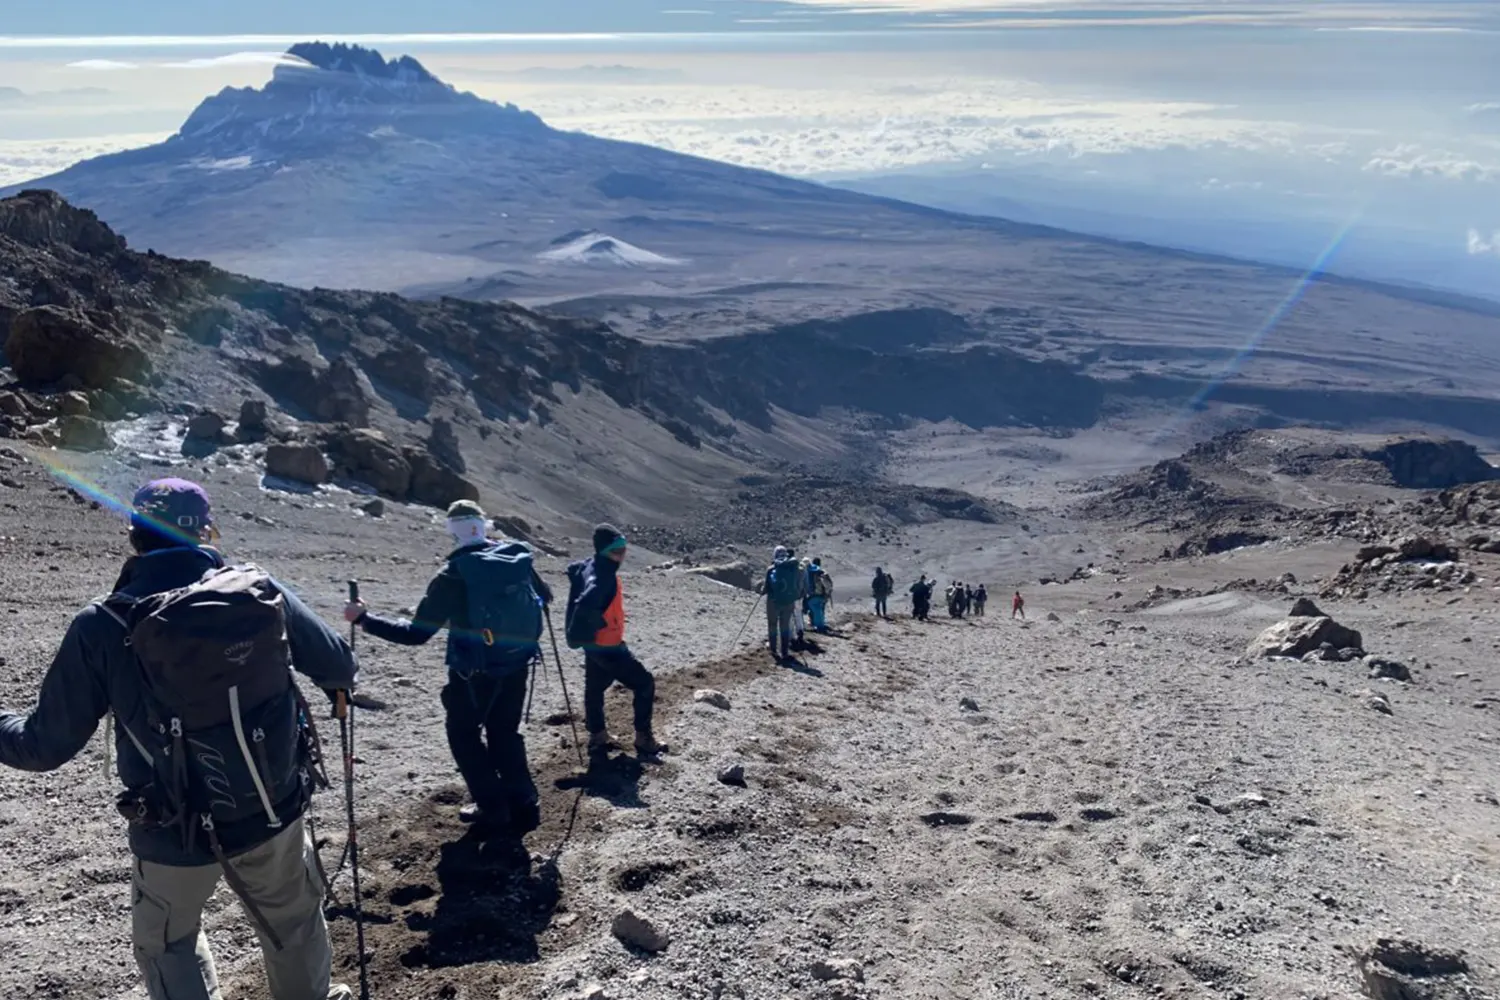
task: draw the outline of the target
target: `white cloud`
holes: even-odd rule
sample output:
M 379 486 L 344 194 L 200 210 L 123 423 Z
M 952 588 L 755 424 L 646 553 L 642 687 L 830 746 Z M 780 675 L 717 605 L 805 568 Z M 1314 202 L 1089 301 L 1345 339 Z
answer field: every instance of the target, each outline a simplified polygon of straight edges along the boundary
M 137 63 L 107 59 L 87 59 L 68 63 L 66 68 L 93 71 L 105 71 L 130 70 L 139 68 Z
M 215 69 L 227 67 L 256 66 L 275 66 L 282 65 L 305 66 L 311 65 L 305 60 L 280 51 L 242 51 L 224 55 L 161 63 L 162 67 L 176 69 Z
M 1376 151 L 1363 167 L 1365 172 L 1393 178 L 1430 179 L 1484 183 L 1500 182 L 1500 162 L 1480 162 L 1470 157 L 1440 149 L 1427 149 L 1411 144 L 1403 144 Z
M 1467 237 L 1467 245 L 1468 253 L 1473 256 L 1490 255 L 1500 256 L 1500 230 L 1496 230 L 1487 240 L 1478 229 L 1470 228 Z
M 29 140 L 0 140 L 0 187 L 13 185 L 60 171 L 81 160 L 163 141 L 171 133 L 154 132 L 110 135 L 79 139 Z

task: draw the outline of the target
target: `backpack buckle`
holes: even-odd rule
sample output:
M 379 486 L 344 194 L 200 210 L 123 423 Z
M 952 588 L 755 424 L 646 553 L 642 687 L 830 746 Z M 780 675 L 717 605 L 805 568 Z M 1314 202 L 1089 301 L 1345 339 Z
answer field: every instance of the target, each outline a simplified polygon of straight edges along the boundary
M 485 628 L 481 630 L 481 635 L 485 645 L 488 647 L 494 647 L 494 634 L 490 629 Z

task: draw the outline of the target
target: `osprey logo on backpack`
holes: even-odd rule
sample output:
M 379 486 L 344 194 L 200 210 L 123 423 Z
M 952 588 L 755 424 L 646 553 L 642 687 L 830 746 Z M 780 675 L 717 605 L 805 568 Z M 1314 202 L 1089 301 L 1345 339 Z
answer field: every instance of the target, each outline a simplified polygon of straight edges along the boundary
M 224 652 L 225 659 L 239 666 L 244 666 L 254 653 L 255 647 L 254 642 L 240 642 L 227 647 Z

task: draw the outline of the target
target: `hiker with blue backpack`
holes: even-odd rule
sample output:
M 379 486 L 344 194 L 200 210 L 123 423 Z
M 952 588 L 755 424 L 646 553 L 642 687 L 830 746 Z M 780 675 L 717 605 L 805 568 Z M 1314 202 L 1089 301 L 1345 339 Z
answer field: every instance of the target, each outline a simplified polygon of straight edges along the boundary
M 803 570 L 789 549 L 779 545 L 773 552 L 773 564 L 768 568 L 764 584 L 764 588 L 768 627 L 768 643 L 771 655 L 782 662 L 791 658 L 793 642 L 800 633 L 798 604 L 805 592 L 805 580 Z
M 489 520 L 479 504 L 463 499 L 448 507 L 446 526 L 455 546 L 428 588 L 410 621 L 376 614 L 355 599 L 345 608 L 346 619 L 374 637 L 402 645 L 423 645 L 446 627 L 448 632 L 445 662 L 449 677 L 441 693 L 447 739 L 456 765 L 473 800 L 460 810 L 460 819 L 491 831 L 525 835 L 540 826 L 538 793 L 529 768 L 524 740 L 519 731 L 528 687 L 528 669 L 539 656 L 545 609 L 553 595 L 535 569 L 532 550 L 523 542 L 488 537 Z
M 357 679 L 353 649 L 284 587 L 254 565 L 229 566 L 211 543 L 216 535 L 208 495 L 186 479 L 163 479 L 142 486 L 133 499 L 129 538 L 135 554 L 126 561 L 111 594 L 76 614 L 42 682 L 37 704 L 28 715 L 0 712 L 0 763 L 26 771 L 53 771 L 77 756 L 104 719 L 122 784 L 115 806 L 127 821 L 131 854 L 133 952 L 151 1000 L 219 1000 L 220 990 L 201 915 L 223 877 L 256 925 L 272 1000 L 353 1000 L 351 989 L 331 982 L 332 954 L 322 906 L 325 888 L 306 814 L 314 786 L 327 786 L 311 708 L 296 689 L 293 668 L 341 703 Z
M 831 576 L 823 569 L 820 556 L 811 560 L 807 570 L 807 593 L 806 602 L 812 628 L 820 634 L 827 634 L 829 630 L 826 619 L 828 605 L 833 598 L 833 584 Z
M 616 682 L 633 691 L 634 746 L 639 756 L 653 759 L 670 749 L 653 735 L 655 678 L 633 654 L 625 642 L 624 590 L 618 574 L 628 552 L 628 538 L 610 524 L 599 524 L 593 533 L 594 557 L 574 562 L 568 567 L 569 587 L 565 632 L 568 647 L 585 652 L 584 709 L 590 756 L 596 759 L 607 754 L 611 746 L 604 709 L 604 695 Z

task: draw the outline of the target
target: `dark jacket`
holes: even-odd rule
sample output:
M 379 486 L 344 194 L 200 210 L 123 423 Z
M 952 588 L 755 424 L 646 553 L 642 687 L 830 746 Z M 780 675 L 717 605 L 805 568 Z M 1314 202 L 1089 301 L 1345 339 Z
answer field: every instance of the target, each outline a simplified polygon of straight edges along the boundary
M 0 763 L 27 771 L 53 771 L 74 758 L 88 743 L 106 712 L 113 711 L 116 721 L 115 749 L 118 774 L 126 788 L 139 790 L 152 781 L 152 769 L 129 740 L 128 732 L 148 732 L 145 702 L 138 669 L 118 622 L 92 604 L 75 616 L 43 681 L 36 705 L 28 715 L 0 713 Z M 295 668 L 325 690 L 353 688 L 358 667 L 351 646 L 280 584 L 276 585 L 284 600 L 288 639 Z M 186 586 L 225 562 L 213 549 L 183 547 L 137 556 L 127 560 L 113 592 L 142 598 Z M 165 866 L 211 865 L 215 861 L 201 837 L 194 850 L 185 850 L 178 830 L 147 830 L 132 824 L 129 843 L 135 856 Z M 235 854 L 259 845 L 272 835 L 263 816 L 240 823 L 221 825 L 217 832 L 227 853 Z M 283 823 L 301 814 L 304 796 L 300 787 L 274 806 Z
M 415 646 L 427 643 L 444 627 L 448 627 L 446 662 L 450 670 L 467 670 L 468 666 L 462 641 L 456 643 L 454 633 L 466 634 L 471 627 L 467 586 L 455 563 L 459 557 L 485 548 L 491 542 L 480 542 L 458 549 L 449 554 L 443 568 L 431 581 L 411 620 L 368 612 L 360 618 L 359 624 L 368 634 L 392 643 Z M 497 647 L 491 653 L 495 667 L 508 667 L 521 658 L 529 662 L 535 651 L 534 647 L 519 651 Z M 532 585 L 545 605 L 550 606 L 553 599 L 552 591 L 532 567 Z
M 618 576 L 619 564 L 610 559 L 597 556 L 571 563 L 568 569 L 570 584 L 570 607 L 567 625 L 567 640 L 570 647 L 591 651 L 624 647 L 623 634 L 623 608 L 614 607 L 621 591 Z M 619 632 L 620 642 L 600 642 L 601 633 L 607 637 L 612 632 Z M 612 623 L 605 617 L 613 608 L 622 620 Z

